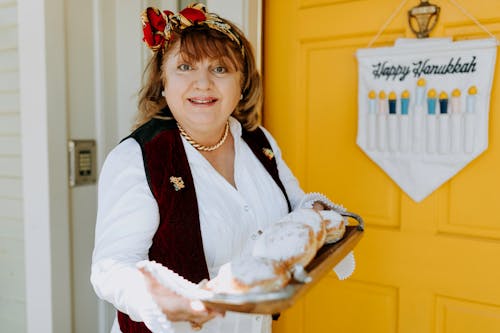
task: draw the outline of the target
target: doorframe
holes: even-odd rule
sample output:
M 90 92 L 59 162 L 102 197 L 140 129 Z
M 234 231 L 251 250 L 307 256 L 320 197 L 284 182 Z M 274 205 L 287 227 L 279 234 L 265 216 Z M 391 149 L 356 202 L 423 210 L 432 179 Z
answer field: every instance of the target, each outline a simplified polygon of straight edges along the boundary
M 66 87 L 64 16 L 64 0 L 18 0 L 18 11 L 19 97 L 20 109 L 22 165 L 25 275 L 26 327 L 28 333 L 43 332 L 71 332 L 72 326 L 70 267 L 70 252 L 68 190 L 68 179 L 66 167 L 67 138 L 66 111 Z

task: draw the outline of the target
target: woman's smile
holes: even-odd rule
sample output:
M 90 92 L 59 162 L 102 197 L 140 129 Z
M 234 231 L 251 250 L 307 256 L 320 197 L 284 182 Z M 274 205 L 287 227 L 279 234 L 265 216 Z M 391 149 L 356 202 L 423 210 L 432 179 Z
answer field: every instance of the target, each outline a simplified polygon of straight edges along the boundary
M 217 98 L 207 96 L 209 97 L 194 97 L 188 98 L 188 101 L 194 105 L 197 106 L 213 106 L 218 100 Z

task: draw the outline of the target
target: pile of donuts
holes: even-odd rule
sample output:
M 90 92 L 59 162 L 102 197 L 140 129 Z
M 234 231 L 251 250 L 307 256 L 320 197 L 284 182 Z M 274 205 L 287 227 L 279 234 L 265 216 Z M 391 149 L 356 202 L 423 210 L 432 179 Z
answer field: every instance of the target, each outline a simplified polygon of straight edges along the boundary
M 234 294 L 259 293 L 279 290 L 288 284 L 294 274 L 304 268 L 315 256 L 317 252 L 323 245 L 336 242 L 342 238 L 345 232 L 346 226 L 344 218 L 333 210 L 317 211 L 313 209 L 299 209 L 289 214 L 279 221 L 264 229 L 255 243 L 251 256 L 242 257 L 221 266 L 217 276 L 206 283 L 205 288 L 217 293 Z

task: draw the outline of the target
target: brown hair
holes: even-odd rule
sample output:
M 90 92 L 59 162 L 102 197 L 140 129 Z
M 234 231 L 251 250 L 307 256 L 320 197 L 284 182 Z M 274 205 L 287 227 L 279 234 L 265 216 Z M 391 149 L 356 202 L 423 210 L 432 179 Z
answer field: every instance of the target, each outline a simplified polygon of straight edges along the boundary
M 173 117 L 162 94 L 165 80 L 163 68 L 164 62 L 176 45 L 180 43 L 179 53 L 187 61 L 197 62 L 205 58 L 220 59 L 224 65 L 242 73 L 242 80 L 241 85 L 242 97 L 232 114 L 242 125 L 246 130 L 254 130 L 260 123 L 260 110 L 262 102 L 262 84 L 260 76 L 257 70 L 251 45 L 240 30 L 230 22 L 226 21 L 238 35 L 242 43 L 242 48 L 228 38 L 225 34 L 203 25 L 186 28 L 179 33 L 174 32 L 173 41 L 165 51 L 159 50 L 153 54 L 143 74 L 143 85 L 139 92 L 137 120 L 133 128 L 137 128 L 154 117 L 161 116 Z

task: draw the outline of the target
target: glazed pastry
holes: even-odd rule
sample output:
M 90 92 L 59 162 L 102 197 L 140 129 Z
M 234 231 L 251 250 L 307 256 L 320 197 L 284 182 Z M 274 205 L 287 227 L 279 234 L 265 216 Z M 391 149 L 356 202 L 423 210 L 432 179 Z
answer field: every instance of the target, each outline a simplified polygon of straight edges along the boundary
M 268 292 L 278 290 L 284 287 L 290 279 L 290 274 L 283 263 L 270 259 L 258 257 L 247 256 L 225 264 L 220 268 L 216 277 L 206 283 L 206 288 L 216 293 L 237 294 L 257 292 Z
M 296 265 L 301 265 L 304 267 L 312 260 L 316 253 L 317 244 L 315 236 L 312 228 L 306 224 L 298 222 L 288 221 L 273 224 L 266 228 L 256 242 L 253 251 L 253 255 L 257 257 L 262 257 L 280 261 L 289 269 Z

